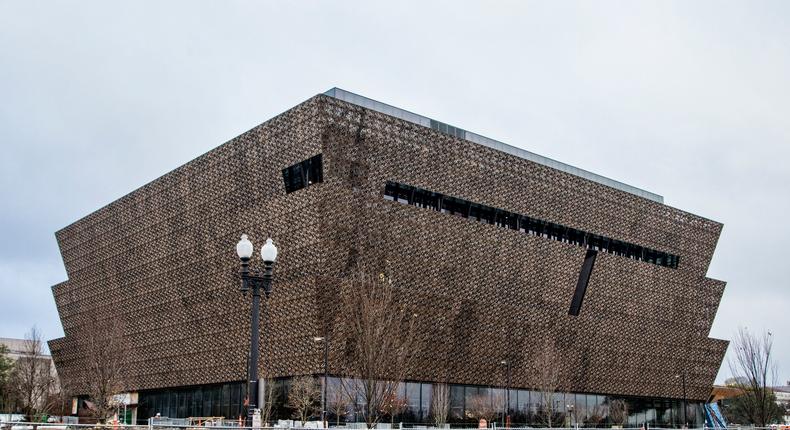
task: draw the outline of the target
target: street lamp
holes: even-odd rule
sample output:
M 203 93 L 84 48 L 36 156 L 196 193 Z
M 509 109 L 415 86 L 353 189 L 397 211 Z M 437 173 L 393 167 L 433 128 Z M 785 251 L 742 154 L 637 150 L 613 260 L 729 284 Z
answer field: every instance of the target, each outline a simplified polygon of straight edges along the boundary
M 326 422 L 326 400 L 327 394 L 328 372 L 328 353 L 329 341 L 328 337 L 314 337 L 313 340 L 317 343 L 323 343 L 324 349 L 323 361 L 324 367 L 323 383 L 321 397 L 321 414 L 322 426 L 324 426 Z
M 684 369 L 682 373 L 683 374 L 675 375 L 675 378 L 682 378 L 683 401 L 683 428 L 687 428 L 687 410 L 686 379 L 686 373 Z
M 511 367 L 510 360 L 502 360 L 500 363 L 501 365 L 506 366 L 506 391 L 505 408 L 503 416 L 503 427 L 509 427 L 510 423 L 509 411 L 510 403 L 510 397 L 511 375 Z
M 250 270 L 249 264 L 253 254 L 253 244 L 244 233 L 236 246 L 237 254 L 241 262 L 240 277 L 241 281 L 240 290 L 245 296 L 248 291 L 252 290 L 251 339 L 248 366 L 248 393 L 249 401 L 247 415 L 248 425 L 252 425 L 253 414 L 258 407 L 258 375 L 257 371 L 259 350 L 259 321 L 261 288 L 267 299 L 271 291 L 273 266 L 277 256 L 277 249 L 271 238 L 267 239 L 260 252 L 264 265 L 263 273 L 256 270 Z

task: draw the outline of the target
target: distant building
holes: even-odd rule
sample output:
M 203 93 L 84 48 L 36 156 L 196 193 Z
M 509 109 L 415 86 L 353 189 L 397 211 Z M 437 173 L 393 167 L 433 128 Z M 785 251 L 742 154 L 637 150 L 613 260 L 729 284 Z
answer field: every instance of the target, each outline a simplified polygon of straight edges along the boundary
M 734 398 L 740 396 L 743 392 L 741 389 L 731 385 L 714 385 L 712 388 L 711 394 L 708 401 L 710 403 L 718 403 L 718 402 Z
M 15 362 L 22 358 L 29 357 L 36 348 L 42 348 L 38 350 L 42 352 L 44 345 L 39 345 L 31 344 L 32 341 L 26 339 L 6 338 L 0 338 L 0 344 L 5 345 L 8 349 L 6 356 Z M 48 368 L 51 380 L 47 381 L 51 384 L 49 389 L 50 393 L 55 393 L 59 391 L 60 387 L 57 371 L 51 355 L 42 353 L 36 356 L 37 362 L 43 367 Z M 42 402 L 46 399 L 41 399 Z
M 790 412 L 790 381 L 787 381 L 787 385 L 774 387 L 774 393 L 776 397 L 777 404 L 778 404 L 786 409 L 784 410 Z M 790 415 L 785 415 L 783 418 L 785 424 L 790 424 Z
M 738 379 L 744 382 L 748 379 L 744 377 L 737 378 L 729 378 L 725 380 L 725 386 L 714 385 L 709 400 L 711 403 L 715 402 L 726 406 L 732 400 L 744 394 L 744 390 L 738 386 Z M 776 403 L 787 411 L 790 406 L 790 380 L 786 386 L 776 386 L 771 388 L 776 398 Z M 790 415 L 786 415 L 782 418 L 785 424 L 790 424 Z
M 27 351 L 29 351 L 31 346 L 28 340 L 24 339 L 10 338 L 0 338 L 0 345 L 4 345 L 8 348 L 7 357 L 15 361 L 21 356 L 25 355 Z M 45 357 L 51 360 L 51 355 L 45 355 Z
M 238 292 L 236 243 L 244 232 L 259 246 L 270 235 L 281 251 L 262 329 L 260 372 L 285 387 L 293 376 L 323 374 L 322 350 L 312 341 L 315 336 L 330 338 L 329 372 L 335 382 L 347 351 L 336 307 L 339 286 L 358 265 L 381 267 L 419 310 L 417 326 L 424 346 L 413 352 L 418 361 L 399 392 L 409 406 L 396 421 L 429 422 L 434 383 L 450 383 L 450 422 L 471 422 L 470 403 L 480 397 L 502 398 L 506 382 L 505 361 L 512 372 L 509 411 L 514 423 L 534 423 L 542 405 L 536 358 L 548 347 L 557 349 L 558 390 L 553 396 L 555 423 L 596 425 L 609 423 L 608 404 L 628 404 L 626 426 L 702 426 L 701 404 L 707 400 L 729 342 L 708 337 L 726 283 L 706 276 L 723 224 L 664 204 L 661 196 L 381 102 L 333 88 L 302 103 L 55 233 L 69 278 L 52 289 L 66 336 L 49 342 L 59 370 L 83 394 L 87 352 L 81 345 L 91 321 L 123 318 L 128 349 L 127 390 L 137 395 L 137 417 L 243 416 L 249 339 L 249 301 Z
M 732 387 L 740 385 L 747 384 L 748 382 L 748 378 L 741 376 L 739 377 L 732 377 L 728 378 L 724 381 L 725 386 Z
M 8 349 L 6 356 L 14 361 L 18 360 L 21 357 L 29 355 L 31 350 L 31 341 L 25 339 L 7 338 L 0 338 L 0 344 L 5 345 Z M 56 375 L 55 367 L 51 355 L 43 353 L 37 356 L 39 360 L 45 360 L 50 363 L 50 366 L 54 375 Z M 40 345 L 43 351 L 43 345 Z

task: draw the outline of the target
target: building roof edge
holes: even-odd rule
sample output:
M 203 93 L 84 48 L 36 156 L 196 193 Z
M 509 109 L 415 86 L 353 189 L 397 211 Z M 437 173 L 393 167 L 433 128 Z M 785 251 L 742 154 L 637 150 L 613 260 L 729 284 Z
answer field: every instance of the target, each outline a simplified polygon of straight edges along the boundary
M 616 180 L 543 156 L 460 128 L 452 127 L 455 131 L 454 135 L 469 141 L 552 168 L 622 191 L 663 204 L 664 200 L 662 196 Z M 415 124 L 430 128 L 436 124 L 447 125 L 431 118 L 408 111 L 334 86 L 323 94 L 330 97 L 395 117 Z

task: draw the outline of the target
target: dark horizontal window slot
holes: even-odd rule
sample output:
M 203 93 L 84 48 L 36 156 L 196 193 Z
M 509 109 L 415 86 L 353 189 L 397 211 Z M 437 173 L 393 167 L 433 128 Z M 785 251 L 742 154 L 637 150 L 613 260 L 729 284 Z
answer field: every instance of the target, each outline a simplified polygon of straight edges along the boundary
M 583 247 L 590 250 L 604 252 L 627 258 L 676 269 L 680 260 L 679 256 L 587 232 L 558 224 L 449 196 L 396 182 L 388 181 L 385 186 L 384 195 L 385 199 L 466 218 L 487 224 L 494 224 L 500 227 L 521 231 L 526 234 L 550 239 Z
M 322 154 L 319 154 L 306 160 L 288 167 L 282 170 L 286 193 L 290 193 L 306 187 L 315 183 L 323 182 Z
M 579 314 L 589 281 L 597 254 L 596 250 L 588 249 L 586 253 L 585 259 L 582 265 L 574 294 L 571 303 L 569 311 L 569 315 L 578 316 Z

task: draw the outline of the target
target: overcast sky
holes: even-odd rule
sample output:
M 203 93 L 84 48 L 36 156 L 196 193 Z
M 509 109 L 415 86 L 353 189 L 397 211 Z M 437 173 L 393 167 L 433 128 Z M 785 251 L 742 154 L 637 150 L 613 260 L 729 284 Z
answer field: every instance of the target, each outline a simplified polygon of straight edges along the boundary
M 710 336 L 731 339 L 738 326 L 773 330 L 782 383 L 790 377 L 790 294 L 788 288 L 790 113 L 790 3 L 753 1 L 559 2 L 280 2 L 48 2 L 0 0 L 0 313 L 0 337 L 21 337 L 35 323 L 48 339 L 63 335 L 49 286 L 67 279 L 54 232 L 273 116 L 335 85 L 663 195 L 667 204 L 725 224 L 708 276 L 729 282 Z M 727 376 L 726 365 L 717 380 Z

